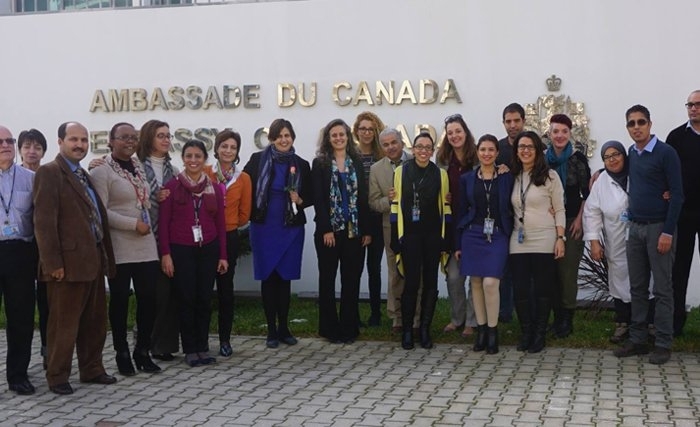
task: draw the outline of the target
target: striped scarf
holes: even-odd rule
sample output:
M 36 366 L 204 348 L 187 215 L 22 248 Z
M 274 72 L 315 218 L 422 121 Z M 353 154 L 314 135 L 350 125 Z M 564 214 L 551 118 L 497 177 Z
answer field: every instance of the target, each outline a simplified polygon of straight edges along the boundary
M 161 189 L 155 175 L 150 157 L 146 157 L 143 162 L 143 166 L 145 171 L 148 184 L 150 188 L 150 206 L 148 210 L 151 221 L 151 229 L 157 241 L 158 238 L 158 227 L 159 203 L 157 199 L 159 190 Z M 163 166 L 163 175 L 162 184 L 164 185 L 174 177 L 174 172 L 169 157 L 166 157 Z

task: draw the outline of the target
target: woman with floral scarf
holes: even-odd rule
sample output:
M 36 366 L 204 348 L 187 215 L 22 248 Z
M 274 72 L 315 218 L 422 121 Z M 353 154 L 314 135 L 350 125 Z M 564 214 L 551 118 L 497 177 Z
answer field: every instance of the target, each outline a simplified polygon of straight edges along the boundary
M 333 343 L 353 343 L 359 334 L 358 304 L 360 279 L 362 274 L 364 249 L 371 241 L 368 219 L 369 211 L 366 182 L 363 178 L 363 166 L 354 143 L 350 143 L 351 129 L 342 119 L 334 119 L 323 130 L 316 157 L 311 165 L 316 217 L 316 228 L 314 239 L 318 259 L 319 279 L 319 334 Z M 341 274 L 340 313 L 336 309 L 335 284 L 339 262 Z

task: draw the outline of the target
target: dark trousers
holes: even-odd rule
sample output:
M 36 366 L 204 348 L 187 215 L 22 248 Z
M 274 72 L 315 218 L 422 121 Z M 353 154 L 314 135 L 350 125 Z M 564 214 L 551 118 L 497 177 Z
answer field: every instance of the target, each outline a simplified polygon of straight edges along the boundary
M 291 281 L 282 279 L 277 270 L 273 270 L 269 277 L 261 282 L 261 293 L 264 311 L 266 318 L 268 330 L 267 340 L 271 340 L 289 337 L 292 336 L 288 326 L 288 318 L 291 296 Z
M 31 356 L 31 351 L 34 323 L 34 309 L 35 301 L 34 282 L 36 277 L 37 255 L 36 246 L 32 243 L 20 241 L 11 241 L 7 242 L 0 242 L 0 259 L 2 263 L 0 270 L 0 296 L 4 296 L 4 306 L 7 323 L 6 330 L 7 347 L 6 368 L 7 383 L 13 384 L 27 379 L 27 371 Z
M 371 237 L 372 239 L 371 244 L 365 247 L 366 261 L 366 266 L 368 278 L 368 285 L 371 314 L 374 316 L 380 316 L 381 310 L 381 266 L 384 249 L 383 228 L 382 215 L 371 215 Z
M 138 330 L 136 348 L 142 351 L 149 351 L 151 344 L 151 336 L 155 318 L 156 296 L 155 284 L 157 280 L 159 268 L 159 261 L 149 261 L 150 262 L 116 264 L 116 276 L 109 280 L 110 297 L 109 310 L 109 317 L 112 330 L 113 345 L 116 352 L 128 352 L 127 331 L 127 318 L 129 306 L 130 288 L 133 279 L 133 284 L 137 303 L 136 320 Z
M 511 271 L 510 263 L 509 260 L 506 264 L 502 278 L 499 285 L 500 302 L 499 313 L 499 317 L 508 322 L 512 317 L 514 305 L 513 304 L 513 279 Z
M 345 341 L 354 340 L 359 334 L 359 327 L 358 308 L 360 280 L 363 266 L 363 250 L 360 237 L 348 238 L 346 232 L 335 233 L 335 247 L 324 246 L 323 235 L 317 233 L 314 238 L 318 261 L 319 279 L 319 335 L 333 341 L 338 340 Z M 337 312 L 335 290 L 336 278 L 339 264 L 341 284 L 340 313 Z
M 226 237 L 227 241 L 228 269 L 226 273 L 217 276 L 216 280 L 218 303 L 218 329 L 219 339 L 221 343 L 230 341 L 233 320 L 234 298 L 234 281 L 235 269 L 240 248 L 240 238 L 237 230 L 227 231 Z
M 532 296 L 538 299 L 543 298 L 551 298 L 558 295 L 557 288 L 557 266 L 552 253 L 528 253 L 526 254 L 512 254 L 509 259 L 513 281 L 513 293 L 515 301 L 531 300 Z
M 401 306 L 403 330 L 411 330 L 416 308 L 418 293 L 422 281 L 422 290 L 421 301 L 426 302 L 430 300 L 429 295 L 434 294 L 437 290 L 438 272 L 439 268 L 442 238 L 439 233 L 419 233 L 415 234 L 404 234 L 401 246 L 401 253 L 405 282 L 403 293 L 401 297 Z M 425 323 L 421 319 L 421 325 Z
M 696 236 L 700 233 L 700 212 L 696 212 L 682 211 L 677 224 L 677 231 L 673 238 L 676 240 L 676 251 L 672 274 L 674 306 L 674 312 L 673 325 L 674 335 L 681 335 L 687 317 L 686 302 L 686 298 L 689 276 L 694 256 Z
M 214 283 L 217 273 L 219 250 L 219 242 L 215 240 L 200 247 L 171 244 L 171 252 L 174 268 L 173 284 L 178 298 L 180 329 L 183 351 L 187 354 L 208 351 L 208 338 L 211 313 L 211 302 Z
M 46 282 L 38 281 L 36 283 L 36 304 L 39 317 L 39 328 L 42 347 L 46 347 L 47 339 L 47 332 L 46 334 L 48 318 L 48 306 L 47 287 Z
M 46 376 L 49 387 L 69 382 L 74 348 L 77 353 L 80 381 L 88 381 L 106 372 L 102 362 L 102 355 L 106 337 L 107 314 L 104 277 L 101 275 L 91 282 L 47 282 L 47 291 L 49 306 L 49 316 L 47 328 L 47 367 Z
M 179 349 L 179 315 L 177 297 L 171 279 L 166 276 L 160 269 L 155 284 L 156 297 L 155 312 L 155 317 L 151 339 L 151 349 L 153 354 L 162 354 L 177 353 Z

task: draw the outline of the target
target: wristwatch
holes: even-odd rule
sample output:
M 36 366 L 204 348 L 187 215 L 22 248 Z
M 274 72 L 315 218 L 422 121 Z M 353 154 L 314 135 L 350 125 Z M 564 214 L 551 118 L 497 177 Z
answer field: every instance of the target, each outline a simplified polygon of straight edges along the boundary
M 557 239 L 560 239 L 564 242 L 568 241 L 567 240 L 566 236 L 564 235 L 559 235 L 558 234 Z

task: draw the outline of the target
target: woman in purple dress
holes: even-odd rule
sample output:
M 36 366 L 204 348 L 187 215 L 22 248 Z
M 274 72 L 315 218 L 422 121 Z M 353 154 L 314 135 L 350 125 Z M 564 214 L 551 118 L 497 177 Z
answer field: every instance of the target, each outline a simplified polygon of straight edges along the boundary
M 304 240 L 305 208 L 313 205 L 309 163 L 296 154 L 293 146 L 296 135 L 291 123 L 284 119 L 277 119 L 270 124 L 268 136 L 270 143 L 264 150 L 253 154 L 243 170 L 251 177 L 253 193 L 250 234 L 250 240 L 253 254 L 254 278 L 261 281 L 261 292 L 268 330 L 266 344 L 267 348 L 277 348 L 280 341 L 288 345 L 297 344 L 288 327 L 288 316 L 291 293 L 291 280 L 299 280 L 301 273 L 301 261 Z

